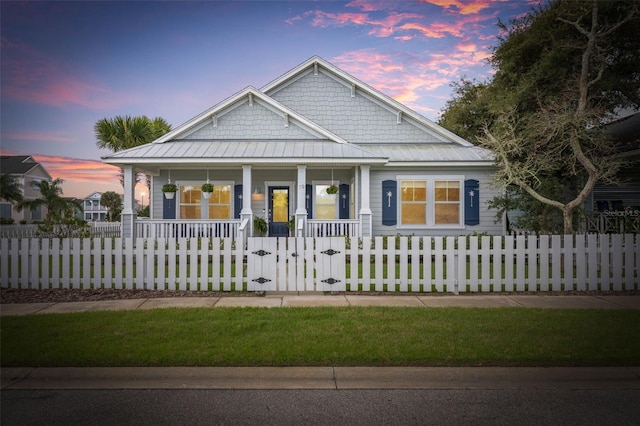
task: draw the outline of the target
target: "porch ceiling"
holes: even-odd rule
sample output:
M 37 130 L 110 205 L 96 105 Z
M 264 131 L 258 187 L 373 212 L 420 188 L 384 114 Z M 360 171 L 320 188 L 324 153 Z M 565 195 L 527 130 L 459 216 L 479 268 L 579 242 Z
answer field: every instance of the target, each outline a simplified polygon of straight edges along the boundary
M 187 166 L 210 165 L 214 164 L 225 165 L 251 164 L 274 165 L 287 165 L 303 163 L 309 165 L 347 164 L 351 165 L 366 164 L 386 164 L 387 158 L 352 144 L 342 144 L 327 140 L 182 140 L 156 144 L 148 144 L 111 154 L 102 158 L 105 163 L 120 165 L 132 164 L 150 167 L 178 163 Z

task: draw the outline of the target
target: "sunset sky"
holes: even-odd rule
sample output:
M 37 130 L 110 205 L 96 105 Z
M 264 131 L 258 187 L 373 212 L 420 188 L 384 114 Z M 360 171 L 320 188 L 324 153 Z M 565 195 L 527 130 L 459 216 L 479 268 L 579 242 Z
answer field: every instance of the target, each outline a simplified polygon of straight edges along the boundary
M 54 177 L 64 179 L 64 195 L 83 198 L 94 191 L 122 191 L 116 169 L 99 161 L 109 151 L 97 149 L 93 126 L 98 119 L 120 115 L 164 117 L 174 128 L 249 85 L 259 88 L 316 54 L 435 122 L 451 93 L 450 83 L 463 77 L 484 81 L 492 72 L 486 62 L 499 31 L 497 20 L 507 21 L 528 11 L 538 0 L 460 0 L 384 1 L 355 0 L 351 1 L 258 1 L 124 2 L 0 1 L 1 83 L 0 150 L 3 155 L 33 155 Z

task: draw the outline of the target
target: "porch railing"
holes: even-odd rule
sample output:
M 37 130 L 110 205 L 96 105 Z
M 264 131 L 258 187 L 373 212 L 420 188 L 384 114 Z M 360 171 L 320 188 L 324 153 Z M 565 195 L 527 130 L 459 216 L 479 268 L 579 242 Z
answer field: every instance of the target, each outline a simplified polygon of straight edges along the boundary
M 237 238 L 240 225 L 240 220 L 170 220 L 166 219 L 158 220 L 145 219 L 136 221 L 136 226 L 135 235 L 139 238 L 183 238 L 206 237 L 231 238 Z
M 582 224 L 584 233 L 597 233 L 601 234 L 610 233 L 632 233 L 636 234 L 640 233 L 640 211 L 633 209 L 628 210 L 614 211 L 608 211 L 596 213 L 589 216 L 585 216 Z
M 360 221 L 356 219 L 328 220 L 309 219 L 305 222 L 307 223 L 306 236 L 311 237 L 347 236 L 351 238 L 355 238 L 360 236 Z

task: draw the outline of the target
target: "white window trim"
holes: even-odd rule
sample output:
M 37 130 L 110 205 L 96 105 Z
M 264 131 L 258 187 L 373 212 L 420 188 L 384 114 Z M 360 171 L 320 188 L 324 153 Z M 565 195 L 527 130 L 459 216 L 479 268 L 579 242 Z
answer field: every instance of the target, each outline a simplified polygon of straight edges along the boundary
M 230 185 L 230 192 L 231 190 L 230 199 L 230 209 L 231 215 L 230 219 L 233 219 L 234 199 L 234 193 L 235 181 L 222 181 L 218 180 L 209 182 L 213 185 Z M 191 185 L 199 189 L 207 180 L 176 180 L 175 183 L 178 186 L 179 190 L 181 186 Z M 180 201 L 180 197 L 178 193 L 176 196 L 176 219 L 182 219 L 180 216 L 180 208 L 182 204 Z M 200 218 L 196 219 L 184 219 L 187 220 L 208 220 L 208 217 L 204 218 L 203 203 L 202 204 L 203 199 L 201 199 L 201 214 Z M 209 200 L 207 200 L 207 205 L 209 204 Z
M 465 229 L 464 218 L 464 187 L 465 175 L 397 175 L 395 179 L 397 187 L 396 194 L 397 192 L 396 213 L 398 222 L 396 229 Z M 426 219 L 427 223 L 423 225 L 413 224 L 401 224 L 402 218 L 401 181 L 417 181 L 425 181 L 427 186 L 427 194 L 426 207 L 427 205 Z M 460 184 L 460 195 L 459 224 L 435 224 L 435 200 L 433 199 L 435 192 L 435 181 L 458 181 Z
M 340 181 L 322 180 L 313 180 L 311 184 L 312 184 L 312 189 L 313 203 L 312 205 L 313 209 L 312 216 L 314 220 L 317 218 L 316 209 L 317 205 L 316 194 L 316 185 L 327 185 L 329 186 L 333 184 L 340 188 Z M 334 214 L 335 218 L 330 220 L 339 220 L 339 191 L 337 192 L 335 201 L 334 205 L 335 209 Z

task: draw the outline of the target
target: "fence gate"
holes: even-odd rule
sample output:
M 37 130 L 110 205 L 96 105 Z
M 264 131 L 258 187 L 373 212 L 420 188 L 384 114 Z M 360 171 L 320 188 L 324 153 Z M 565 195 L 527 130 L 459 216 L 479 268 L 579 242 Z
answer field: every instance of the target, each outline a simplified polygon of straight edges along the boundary
M 305 242 L 303 238 L 282 238 L 267 237 L 265 238 L 248 238 L 247 253 L 247 275 L 249 291 L 305 291 Z
M 309 291 L 342 291 L 346 290 L 345 259 L 345 245 L 344 238 L 324 238 L 318 239 L 297 237 L 285 238 L 248 238 L 247 261 L 248 291 L 288 291 L 292 292 Z
M 334 238 L 329 237 L 316 239 L 315 255 L 316 263 L 316 291 L 346 291 L 346 271 L 345 238 L 338 237 Z

